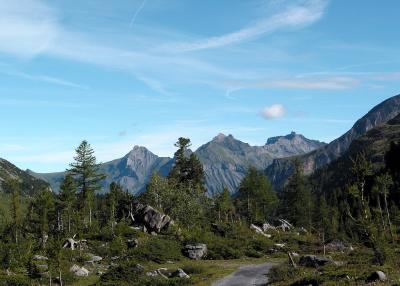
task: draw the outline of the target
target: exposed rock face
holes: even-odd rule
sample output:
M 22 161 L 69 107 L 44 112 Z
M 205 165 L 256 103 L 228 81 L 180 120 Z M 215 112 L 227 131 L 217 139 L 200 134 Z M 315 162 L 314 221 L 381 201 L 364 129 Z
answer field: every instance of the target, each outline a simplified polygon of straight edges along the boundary
M 328 263 L 333 263 L 333 260 L 327 257 L 318 256 L 312 255 L 306 255 L 301 257 L 300 256 L 299 264 L 300 266 L 317 268 L 318 267 L 323 266 Z
M 11 179 L 17 180 L 21 185 L 21 189 L 22 195 L 27 195 L 31 196 L 43 190 L 49 188 L 49 184 L 42 180 L 35 177 L 31 175 L 27 172 L 20 169 L 6 160 L 0 158 L 0 191 L 9 191 L 8 186 L 6 182 Z
M 150 206 L 147 206 L 139 204 L 136 207 L 136 211 L 134 216 L 135 222 L 144 225 L 149 233 L 156 232 L 154 233 L 159 233 L 163 230 L 167 230 L 169 226 L 173 224 L 173 220 L 169 216 L 162 213 Z
M 399 114 L 400 110 L 400 95 L 398 95 L 388 99 L 376 106 L 364 116 L 356 122 L 350 130 L 340 137 L 327 145 L 314 151 L 299 157 L 303 164 L 305 174 L 309 174 L 327 164 L 338 158 L 346 152 L 353 141 L 375 127 L 385 123 Z M 292 158 L 287 158 L 283 159 L 275 159 L 271 165 L 266 170 L 267 175 L 275 186 L 282 187 L 287 179 L 293 173 Z
M 302 154 L 304 154 L 325 145 L 325 143 L 307 139 L 303 136 L 293 132 L 289 135 L 270 138 L 264 146 L 252 146 L 236 139 L 231 135 L 220 134 L 208 143 L 200 147 L 195 153 L 202 163 L 205 172 L 207 189 L 211 195 L 220 192 L 226 186 L 231 192 L 235 192 L 245 174 L 250 166 L 254 166 L 258 169 L 262 170 L 271 164 L 273 159 Z
M 195 260 L 199 260 L 203 258 L 207 253 L 207 248 L 206 244 L 203 244 L 200 243 L 196 244 L 190 244 L 185 246 L 185 254 L 191 259 Z

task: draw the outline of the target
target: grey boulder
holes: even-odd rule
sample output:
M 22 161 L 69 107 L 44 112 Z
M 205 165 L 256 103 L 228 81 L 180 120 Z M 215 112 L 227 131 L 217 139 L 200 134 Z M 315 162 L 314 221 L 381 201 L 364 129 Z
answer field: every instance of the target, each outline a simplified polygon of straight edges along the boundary
M 189 244 L 185 246 L 185 251 L 184 251 L 187 257 L 194 260 L 199 260 L 203 258 L 207 253 L 207 248 L 206 244 L 198 243 L 196 244 Z

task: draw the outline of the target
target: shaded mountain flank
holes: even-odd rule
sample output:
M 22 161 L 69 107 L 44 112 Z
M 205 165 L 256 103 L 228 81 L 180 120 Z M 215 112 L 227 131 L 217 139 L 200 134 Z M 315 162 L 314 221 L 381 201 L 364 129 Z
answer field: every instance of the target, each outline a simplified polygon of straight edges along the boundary
M 301 160 L 305 174 L 309 174 L 338 158 L 346 152 L 353 141 L 363 135 L 368 131 L 387 122 L 397 116 L 400 111 L 400 95 L 397 95 L 386 100 L 376 106 L 354 124 L 352 128 L 343 135 L 330 143 L 322 147 L 304 155 L 296 156 Z M 287 179 L 293 172 L 293 164 L 292 164 L 294 157 L 274 159 L 272 164 L 267 167 L 265 171 L 266 174 L 274 185 L 279 188 L 283 186 Z
M 27 172 L 20 169 L 11 163 L 5 160 L 0 158 L 0 191 L 4 191 L 8 192 L 11 191 L 8 184 L 9 180 L 16 180 L 19 182 L 19 186 L 22 194 L 30 196 L 44 189 L 49 188 L 49 184 L 43 180 L 37 178 L 31 175 Z

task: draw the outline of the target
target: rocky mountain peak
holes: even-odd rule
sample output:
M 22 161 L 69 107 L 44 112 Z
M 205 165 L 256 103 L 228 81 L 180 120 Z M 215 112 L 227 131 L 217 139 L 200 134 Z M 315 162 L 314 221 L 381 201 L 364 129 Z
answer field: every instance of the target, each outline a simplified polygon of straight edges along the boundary
M 217 142 L 223 142 L 228 140 L 232 140 L 236 139 L 230 134 L 228 135 L 222 134 L 224 133 L 220 133 L 212 139 L 214 140 L 212 141 Z
M 290 134 L 283 136 L 277 136 L 268 138 L 267 141 L 265 145 L 271 145 L 276 143 L 280 140 L 282 139 L 291 140 L 295 139 L 296 137 L 300 137 L 304 138 L 305 137 L 300 134 L 295 133 L 297 132 L 292 131 Z

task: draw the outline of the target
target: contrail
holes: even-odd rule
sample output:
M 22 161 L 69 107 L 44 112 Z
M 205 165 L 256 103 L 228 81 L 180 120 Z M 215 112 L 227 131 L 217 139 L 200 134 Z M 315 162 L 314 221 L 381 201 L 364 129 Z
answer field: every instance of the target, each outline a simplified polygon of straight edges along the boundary
M 147 1 L 148 0 L 143 0 L 143 1 L 140 6 L 136 11 L 133 16 L 130 22 L 130 23 L 129 27 L 132 28 L 136 19 L 138 15 L 144 7 Z

